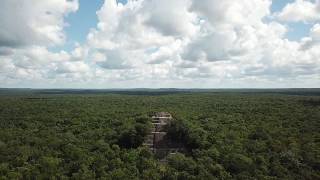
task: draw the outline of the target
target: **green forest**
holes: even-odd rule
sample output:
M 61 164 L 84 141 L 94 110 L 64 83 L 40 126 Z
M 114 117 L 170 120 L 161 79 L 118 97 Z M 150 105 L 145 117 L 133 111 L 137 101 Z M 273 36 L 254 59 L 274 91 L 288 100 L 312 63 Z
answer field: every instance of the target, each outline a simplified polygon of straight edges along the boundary
M 0 92 L 0 179 L 105 179 L 109 180 L 141 179 L 152 180 L 225 179 L 298 180 L 306 179 L 313 180 L 320 179 L 320 99 L 319 92 L 294 93 L 276 92 L 238 92 L 234 91 L 222 92 L 146 92 L 140 91 L 136 93 L 94 92 L 77 93 L 37 92 L 26 91 L 12 92 L 6 89 L 6 93 Z M 184 145 L 186 152 L 169 155 L 164 162 L 160 161 L 148 148 L 141 146 L 150 129 L 150 117 L 152 113 L 161 111 L 170 112 L 175 119 L 167 128 L 169 138 Z

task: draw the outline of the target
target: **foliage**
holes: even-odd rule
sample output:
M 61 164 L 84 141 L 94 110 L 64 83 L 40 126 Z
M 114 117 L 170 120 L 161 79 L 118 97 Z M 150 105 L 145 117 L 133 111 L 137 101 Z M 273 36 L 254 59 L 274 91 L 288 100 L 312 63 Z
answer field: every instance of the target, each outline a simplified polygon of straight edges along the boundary
M 121 94 L 56 94 L 52 93 L 44 94 L 38 93 L 4 94 L 0 95 L 0 179 L 182 179 L 320 179 L 320 97 L 304 94 L 299 91 L 299 95 L 289 95 L 281 91 L 281 94 L 265 93 L 238 93 L 234 92 L 218 93 L 164 93 L 160 95 L 147 95 Z M 149 113 L 168 110 L 176 119 L 168 128 L 168 137 L 182 144 L 187 148 L 187 152 L 169 155 L 164 163 L 155 158 L 149 149 L 141 146 L 144 139 L 150 130 L 150 124 Z

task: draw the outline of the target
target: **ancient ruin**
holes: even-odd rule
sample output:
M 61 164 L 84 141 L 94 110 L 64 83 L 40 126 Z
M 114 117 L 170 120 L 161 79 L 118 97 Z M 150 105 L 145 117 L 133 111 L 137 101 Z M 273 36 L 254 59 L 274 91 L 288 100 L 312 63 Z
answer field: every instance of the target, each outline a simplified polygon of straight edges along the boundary
M 162 158 L 169 154 L 174 154 L 177 152 L 182 150 L 181 145 L 173 142 L 169 139 L 167 137 L 166 126 L 169 125 L 173 118 L 171 114 L 167 112 L 156 112 L 152 117 L 152 124 L 153 126 L 150 133 L 147 137 L 144 143 L 144 145 L 149 147 L 152 152 L 158 157 Z

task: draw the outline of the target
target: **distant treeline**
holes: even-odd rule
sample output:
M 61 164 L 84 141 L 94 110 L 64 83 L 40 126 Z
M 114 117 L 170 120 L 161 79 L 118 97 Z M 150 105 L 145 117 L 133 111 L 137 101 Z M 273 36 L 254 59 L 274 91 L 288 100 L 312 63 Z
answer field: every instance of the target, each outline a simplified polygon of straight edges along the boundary
M 112 94 L 135 95 L 165 95 L 181 93 L 241 93 L 260 94 L 264 94 L 268 93 L 273 94 L 298 95 L 311 96 L 320 96 L 320 88 L 303 88 L 281 89 L 178 89 L 172 88 L 150 89 L 146 88 L 130 89 L 28 89 L 20 88 L 22 89 L 16 88 L 0 88 L 0 95 L 14 95 L 41 94 L 54 94 L 82 94 L 86 95 L 91 94 Z

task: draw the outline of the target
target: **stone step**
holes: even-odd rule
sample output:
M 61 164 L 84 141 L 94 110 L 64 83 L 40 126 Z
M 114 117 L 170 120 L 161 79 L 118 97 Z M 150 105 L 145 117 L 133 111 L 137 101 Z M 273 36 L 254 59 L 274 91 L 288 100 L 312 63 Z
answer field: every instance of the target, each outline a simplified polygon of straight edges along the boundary
M 152 117 L 152 119 L 172 119 L 172 117 L 168 116 L 169 117 L 162 116 L 158 116 L 156 117 Z
M 164 122 L 160 123 L 162 122 L 158 122 L 156 123 L 151 123 L 154 125 L 167 125 L 169 123 L 162 123 Z
M 153 134 L 167 134 L 167 132 L 150 132 Z

